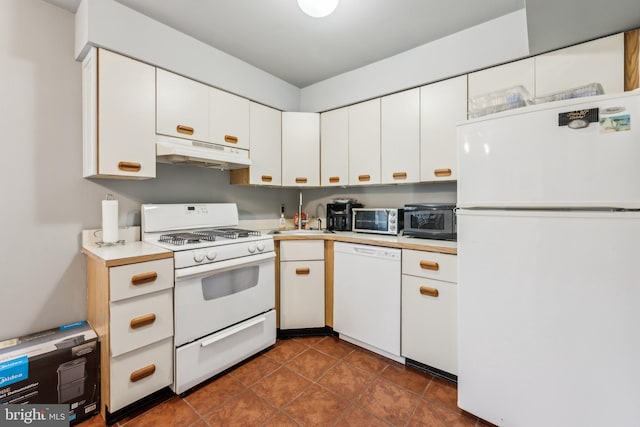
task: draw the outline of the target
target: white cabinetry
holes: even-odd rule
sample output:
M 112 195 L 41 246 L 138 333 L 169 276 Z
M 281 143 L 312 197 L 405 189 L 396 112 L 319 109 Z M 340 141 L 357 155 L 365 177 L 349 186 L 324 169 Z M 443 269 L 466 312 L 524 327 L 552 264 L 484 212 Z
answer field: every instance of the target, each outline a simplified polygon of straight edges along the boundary
M 231 184 L 254 185 L 267 185 L 280 186 L 282 182 L 282 173 L 281 169 L 282 161 L 281 154 L 282 120 L 280 111 L 251 101 L 249 106 L 250 116 L 250 151 L 252 166 L 248 168 L 231 170 L 230 175 Z
M 161 69 L 157 69 L 156 77 L 157 81 L 157 119 L 156 130 L 158 134 L 209 142 L 209 87 L 200 83 Z
M 152 178 L 156 176 L 155 132 L 155 68 L 148 65 L 102 49 L 93 48 L 83 61 L 83 177 Z
M 467 119 L 467 76 L 464 75 L 425 86 L 420 88 L 420 180 L 424 182 L 457 180 L 457 141 L 456 124 Z
M 383 97 L 381 101 L 381 184 L 400 183 L 414 183 L 419 181 L 420 165 L 420 89 L 416 88 Z
M 451 374 L 457 375 L 457 279 L 456 270 L 457 260 L 455 255 L 402 249 L 402 356 Z
M 87 259 L 88 299 L 88 320 L 101 338 L 101 411 L 104 415 L 106 411 L 112 413 L 172 383 L 173 379 L 173 263 L 170 253 L 154 254 L 149 252 L 138 258 L 120 258 L 116 260 L 104 260 L 90 254 Z
M 349 184 L 349 112 L 348 108 L 342 108 L 330 111 L 321 114 L 321 183 L 322 186 L 343 186 Z
M 324 240 L 311 240 L 309 241 L 281 241 L 280 246 L 280 329 L 320 328 L 325 326 L 324 285 Z
M 349 111 L 349 180 L 350 185 L 381 184 L 381 168 L 380 157 L 381 153 L 380 142 L 380 126 L 381 120 L 380 113 L 380 98 L 378 98 L 348 107 Z
M 320 140 L 319 113 L 282 112 L 282 186 L 320 186 Z
M 250 146 L 249 140 L 250 130 L 250 101 L 246 99 L 215 88 L 209 88 L 209 141 L 216 144 L 224 145 L 228 145 L 249 150 Z
M 516 86 L 523 86 L 528 92 L 531 97 L 535 96 L 535 65 L 534 58 L 528 58 L 517 61 L 475 72 L 468 74 L 468 97 L 473 98 L 496 91 Z
M 536 96 L 547 94 L 593 83 L 601 83 L 606 94 L 624 92 L 624 33 L 614 35 L 540 55 L 535 57 Z

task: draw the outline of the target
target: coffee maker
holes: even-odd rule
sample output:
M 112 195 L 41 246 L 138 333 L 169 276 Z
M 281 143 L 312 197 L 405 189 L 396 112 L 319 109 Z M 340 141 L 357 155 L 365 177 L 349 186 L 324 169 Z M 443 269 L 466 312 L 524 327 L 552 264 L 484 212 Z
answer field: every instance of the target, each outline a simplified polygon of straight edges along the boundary
M 335 231 L 352 231 L 352 208 L 360 208 L 364 206 L 360 203 L 348 202 L 339 203 L 334 201 L 334 203 L 327 204 L 327 229 Z

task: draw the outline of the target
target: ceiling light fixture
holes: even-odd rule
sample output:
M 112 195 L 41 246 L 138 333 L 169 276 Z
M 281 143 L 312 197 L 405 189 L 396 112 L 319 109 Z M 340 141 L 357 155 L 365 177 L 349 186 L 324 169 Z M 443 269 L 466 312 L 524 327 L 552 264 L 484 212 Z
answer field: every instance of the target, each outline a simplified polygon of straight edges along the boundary
M 297 0 L 299 6 L 303 12 L 312 17 L 319 18 L 327 16 L 331 14 L 337 7 L 339 0 Z

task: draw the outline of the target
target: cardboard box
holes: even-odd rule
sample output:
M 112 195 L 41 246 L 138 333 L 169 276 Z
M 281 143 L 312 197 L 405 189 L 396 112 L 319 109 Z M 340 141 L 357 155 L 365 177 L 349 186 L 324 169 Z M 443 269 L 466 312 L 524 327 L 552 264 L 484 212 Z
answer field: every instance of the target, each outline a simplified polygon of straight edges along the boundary
M 99 383 L 99 344 L 97 335 L 87 322 L 79 322 L 57 328 L 0 342 L 0 404 L 69 404 L 68 420 L 74 424 L 99 413 L 100 388 Z

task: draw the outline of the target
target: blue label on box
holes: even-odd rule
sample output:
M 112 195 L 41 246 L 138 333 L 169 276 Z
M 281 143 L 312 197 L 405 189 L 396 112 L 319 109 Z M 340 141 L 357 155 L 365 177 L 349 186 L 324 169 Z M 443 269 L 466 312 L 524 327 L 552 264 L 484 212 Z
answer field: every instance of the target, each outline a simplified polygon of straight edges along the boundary
M 71 324 L 60 326 L 59 329 L 63 331 L 66 330 L 72 329 L 77 327 L 86 325 L 86 321 L 79 321 L 81 322 L 76 322 Z
M 24 380 L 28 378 L 28 356 L 23 356 L 3 362 L 0 362 L 0 387 L 5 386 Z

